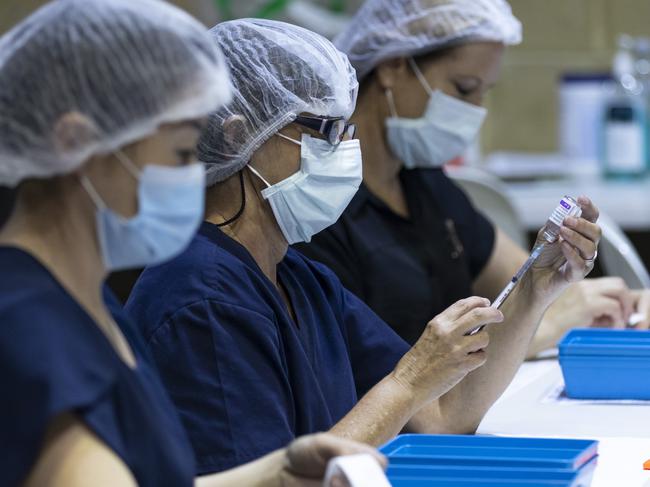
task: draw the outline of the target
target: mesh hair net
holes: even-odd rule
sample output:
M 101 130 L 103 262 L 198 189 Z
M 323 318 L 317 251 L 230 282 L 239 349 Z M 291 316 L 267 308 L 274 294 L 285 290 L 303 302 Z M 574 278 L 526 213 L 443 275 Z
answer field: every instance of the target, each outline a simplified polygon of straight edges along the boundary
M 161 124 L 205 116 L 231 98 L 227 71 L 223 59 L 203 26 L 184 12 L 160 0 L 56 0 L 46 5 L 0 38 L 0 184 L 14 186 L 26 178 L 44 178 L 73 171 L 92 155 L 110 152 L 154 133 Z M 78 124 L 61 123 L 61 118 Z
M 339 51 L 327 40 L 319 35 L 294 25 L 276 21 L 256 19 L 242 19 L 219 24 L 210 31 L 224 53 L 233 84 L 233 100 L 211 115 L 198 145 L 199 159 L 206 165 L 208 186 L 224 180 L 245 166 L 255 151 L 269 138 L 301 113 L 306 112 L 316 115 L 349 117 L 354 110 L 358 86 L 354 70 L 345 55 Z M 230 124 L 231 130 L 223 131 L 225 122 Z
M 360 80 L 383 61 L 401 56 L 414 56 L 466 41 L 492 41 L 512 45 L 521 42 L 522 31 L 520 22 L 515 18 L 509 5 L 506 0 L 366 0 L 348 26 L 334 41 L 335 45 L 348 55 Z

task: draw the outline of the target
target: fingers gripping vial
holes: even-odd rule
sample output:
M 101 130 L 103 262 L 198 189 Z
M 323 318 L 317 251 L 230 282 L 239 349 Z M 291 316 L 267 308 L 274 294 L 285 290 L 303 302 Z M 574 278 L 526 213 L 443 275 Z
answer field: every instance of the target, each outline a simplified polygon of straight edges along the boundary
M 503 304 L 518 282 L 526 273 L 541 253 L 546 243 L 553 243 L 558 240 L 560 228 L 567 217 L 580 217 L 582 211 L 575 199 L 569 196 L 564 196 L 559 203 L 545 224 L 542 235 L 545 241 L 537 244 L 526 261 L 491 305 L 498 309 Z
M 547 221 L 543 231 L 543 238 L 549 243 L 553 243 L 558 239 L 560 228 L 564 220 L 568 217 L 573 217 L 578 218 L 582 215 L 582 210 L 575 199 L 569 196 L 564 196 Z
M 558 240 L 560 228 L 567 217 L 573 217 L 578 218 L 582 215 L 582 210 L 575 199 L 569 196 L 564 196 L 547 221 L 543 229 L 542 236 L 544 240 L 536 245 L 528 258 L 493 302 L 491 306 L 498 309 L 501 307 L 508 297 L 542 252 L 547 243 L 553 243 Z M 473 330 L 470 334 L 472 335 L 480 331 L 483 327 Z

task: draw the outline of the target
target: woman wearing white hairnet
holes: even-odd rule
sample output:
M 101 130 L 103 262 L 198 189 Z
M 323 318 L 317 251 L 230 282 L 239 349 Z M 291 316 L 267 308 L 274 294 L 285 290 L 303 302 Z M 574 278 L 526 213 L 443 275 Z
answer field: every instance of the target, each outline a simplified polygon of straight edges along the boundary
M 191 437 L 201 473 L 220 470 L 257 457 L 303 433 L 326 430 L 378 446 L 405 428 L 417 432 L 473 432 L 487 409 L 505 388 L 524 356 L 526 343 L 548 302 L 571 281 L 579 279 L 591 268 L 568 243 L 562 254 L 556 246 L 505 306 L 509 317 L 497 342 L 496 352 L 486 351 L 488 332 L 468 333 L 484 324 L 503 321 L 503 315 L 482 298 L 473 297 L 457 302 L 430 321 L 412 349 L 358 298 L 345 289 L 329 269 L 302 256 L 287 245 L 305 241 L 337 220 L 359 187 L 362 174 L 360 146 L 347 119 L 354 110 L 358 84 L 347 58 L 321 36 L 289 24 L 259 20 L 241 20 L 218 25 L 211 31 L 224 52 L 234 85 L 234 100 L 213 114 L 199 143 L 199 159 L 206 164 L 208 182 L 206 220 L 186 252 L 167 264 L 146 269 L 125 307 L 142 327 L 165 383 Z M 584 219 L 579 226 L 595 236 L 579 241 L 582 252 L 595 252 L 598 228 Z M 595 219 L 596 209 L 585 203 L 585 217 Z
M 103 283 L 108 271 L 161 262 L 183 250 L 203 217 L 204 169 L 193 161 L 202 118 L 231 98 L 228 77 L 222 58 L 202 26 L 181 11 L 157 0 L 58 0 L 41 9 L 0 39 L 0 184 L 18 188 L 15 209 L 0 235 L 0 381 L 4 393 L 0 404 L 0 484 L 4 486 L 189 486 L 195 482 L 195 461 L 186 434 L 137 333 L 108 292 L 103 294 Z M 290 446 L 238 470 L 202 479 L 201 485 L 317 485 L 328 459 L 336 455 L 369 451 L 368 447 L 321 435 L 298 440 Z
M 360 297 L 411 344 L 421 335 L 425 321 L 458 299 L 475 293 L 493 300 L 529 255 L 473 207 L 464 193 L 442 172 L 442 165 L 463 153 L 477 135 L 487 112 L 482 106 L 483 95 L 497 82 L 504 47 L 521 41 L 521 26 L 505 0 L 368 0 L 334 44 L 348 54 L 362 82 L 355 117 L 363 144 L 365 182 L 338 223 L 316 237 L 310 244 L 298 247 L 305 255 L 331 266 L 345 286 Z M 635 306 L 650 308 L 650 296 L 632 292 L 617 278 L 582 281 L 572 286 L 548 310 L 528 352 L 532 355 L 555 344 L 568 328 L 610 322 L 623 326 Z M 569 241 L 583 230 L 568 221 L 563 236 Z M 595 253 L 582 253 L 583 258 L 593 258 Z

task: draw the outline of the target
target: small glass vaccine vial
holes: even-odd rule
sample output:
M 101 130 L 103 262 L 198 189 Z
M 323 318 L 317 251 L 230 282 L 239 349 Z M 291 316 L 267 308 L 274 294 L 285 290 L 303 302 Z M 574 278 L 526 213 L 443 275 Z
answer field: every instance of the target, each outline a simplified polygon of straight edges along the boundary
M 580 218 L 582 211 L 577 202 L 574 198 L 565 195 L 553 212 L 546 223 L 543 234 L 544 239 L 549 243 L 553 243 L 558 239 L 560 227 L 561 227 L 565 218 L 570 217 Z

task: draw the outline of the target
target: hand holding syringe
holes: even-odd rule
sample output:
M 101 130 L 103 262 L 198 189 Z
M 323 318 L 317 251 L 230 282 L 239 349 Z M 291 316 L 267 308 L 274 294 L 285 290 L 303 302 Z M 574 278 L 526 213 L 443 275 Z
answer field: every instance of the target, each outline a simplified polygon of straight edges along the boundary
M 559 231 L 566 217 L 571 217 L 580 218 L 582 211 L 576 200 L 569 196 L 564 196 L 547 221 L 543 230 L 543 241 L 535 246 L 529 257 L 494 301 L 491 306 L 495 308 L 499 309 L 542 252 L 546 244 L 550 244 L 556 242 L 559 237 Z M 477 333 L 485 327 L 483 326 L 471 331 L 469 335 Z

